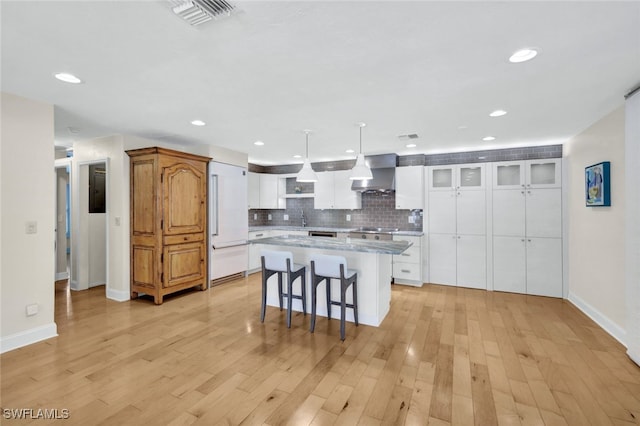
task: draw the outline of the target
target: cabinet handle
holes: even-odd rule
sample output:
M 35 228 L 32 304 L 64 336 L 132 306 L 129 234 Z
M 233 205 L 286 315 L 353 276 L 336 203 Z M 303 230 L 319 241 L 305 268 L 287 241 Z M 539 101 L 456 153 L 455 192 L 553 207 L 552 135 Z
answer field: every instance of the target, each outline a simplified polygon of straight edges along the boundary
M 261 237 L 265 234 L 258 234 L 254 235 L 257 237 Z
M 401 272 L 408 273 L 412 272 L 410 270 L 402 269 L 401 268 Z
M 408 257 L 411 255 L 409 254 L 402 253 L 401 256 L 405 256 Z

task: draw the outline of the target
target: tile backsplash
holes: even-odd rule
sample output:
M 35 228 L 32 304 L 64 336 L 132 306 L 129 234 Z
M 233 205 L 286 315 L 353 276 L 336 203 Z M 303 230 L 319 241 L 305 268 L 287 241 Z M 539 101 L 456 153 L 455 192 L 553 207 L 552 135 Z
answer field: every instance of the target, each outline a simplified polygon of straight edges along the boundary
M 362 193 L 362 209 L 356 210 L 343 210 L 339 209 L 323 210 L 314 209 L 314 198 L 293 198 L 287 199 L 286 209 L 249 209 L 249 226 L 302 226 L 302 212 L 304 212 L 307 226 L 349 228 L 353 227 L 368 226 L 391 228 L 397 228 L 402 230 L 421 231 L 423 221 L 422 210 L 395 210 L 395 193 L 386 194 L 376 193 Z M 409 216 L 414 218 L 415 223 L 409 223 Z M 284 220 L 284 215 L 288 215 L 290 220 Z M 346 220 L 347 214 L 351 216 L 350 221 Z M 273 219 L 268 220 L 269 213 Z M 258 216 L 254 220 L 254 214 Z

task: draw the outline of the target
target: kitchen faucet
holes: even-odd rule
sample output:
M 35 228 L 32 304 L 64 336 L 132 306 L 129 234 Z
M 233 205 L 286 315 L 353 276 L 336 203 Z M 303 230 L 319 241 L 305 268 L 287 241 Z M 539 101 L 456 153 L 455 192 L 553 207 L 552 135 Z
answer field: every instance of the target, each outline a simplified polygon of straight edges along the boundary
M 301 215 L 302 223 L 302 227 L 306 227 L 306 221 L 303 209 L 301 209 Z

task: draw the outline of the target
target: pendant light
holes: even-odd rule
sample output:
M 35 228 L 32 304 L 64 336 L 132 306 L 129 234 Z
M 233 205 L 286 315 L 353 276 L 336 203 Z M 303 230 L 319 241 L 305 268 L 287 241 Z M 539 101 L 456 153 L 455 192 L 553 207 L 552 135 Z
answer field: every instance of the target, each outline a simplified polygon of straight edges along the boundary
M 306 155 L 302 169 L 298 173 L 296 177 L 296 182 L 317 182 L 318 178 L 316 174 L 313 170 L 310 163 L 308 153 L 308 143 L 310 130 L 303 130 L 306 135 Z
M 370 168 L 366 165 L 362 151 L 362 128 L 367 125 L 364 123 L 359 123 L 360 131 L 360 150 L 358 155 L 356 159 L 356 163 L 351 171 L 350 180 L 367 180 L 374 179 Z

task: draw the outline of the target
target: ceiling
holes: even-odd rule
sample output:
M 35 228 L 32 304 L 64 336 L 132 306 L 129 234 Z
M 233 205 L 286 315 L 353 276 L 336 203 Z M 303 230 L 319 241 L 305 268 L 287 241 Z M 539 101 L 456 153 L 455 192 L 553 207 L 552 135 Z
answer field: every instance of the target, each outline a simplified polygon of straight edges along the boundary
M 561 143 L 623 104 L 625 94 L 640 83 L 640 2 L 581 2 L 283 1 L 236 2 L 237 14 L 193 28 L 172 13 L 169 2 L 103 1 L 2 1 L 1 90 L 55 105 L 55 142 L 64 145 L 110 134 L 121 133 L 186 144 L 210 144 L 248 153 L 251 162 L 264 165 L 298 163 L 293 154 L 304 154 L 304 129 L 311 129 L 309 155 L 312 161 L 355 158 L 344 150 L 358 148 L 358 122 L 368 123 L 363 130 L 364 154 L 395 152 L 401 155 L 450 152 Z M 536 47 L 540 54 L 531 61 L 512 65 L 507 58 L 522 47 Z M 62 71 L 76 74 L 84 83 L 73 85 L 54 80 L 53 74 Z M 398 135 L 419 134 L 415 148 L 407 148 Z M 495 108 L 509 111 L 504 117 L 488 117 Z M 208 123 L 198 128 L 189 123 L 196 118 Z M 497 139 L 485 143 L 481 138 L 491 135 Z M 265 142 L 261 148 L 253 144 L 258 140 Z

